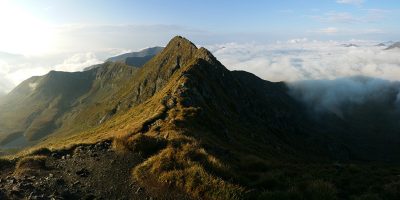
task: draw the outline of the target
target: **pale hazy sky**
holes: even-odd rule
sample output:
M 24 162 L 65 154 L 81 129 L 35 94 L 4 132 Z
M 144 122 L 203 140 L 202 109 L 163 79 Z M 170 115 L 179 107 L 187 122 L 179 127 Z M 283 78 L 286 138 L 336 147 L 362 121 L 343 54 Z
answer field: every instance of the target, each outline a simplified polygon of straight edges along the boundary
M 86 66 L 98 63 L 110 56 L 151 46 L 164 45 L 175 35 L 183 35 L 197 44 L 212 47 L 220 45 L 230 47 L 232 43 L 246 48 L 250 42 L 259 46 L 297 40 L 316 41 L 321 45 L 334 41 L 346 42 L 367 41 L 380 42 L 392 40 L 400 40 L 400 2 L 396 0 L 283 0 L 279 1 L 259 0 L 248 1 L 230 0 L 206 0 L 202 1 L 172 0 L 153 0 L 139 1 L 115 0 L 111 1 L 103 0 L 0 0 L 0 91 L 7 91 L 23 80 L 33 75 L 42 75 L 53 69 L 57 70 L 72 71 L 79 70 Z M 220 54 L 220 59 L 238 68 L 243 62 L 234 63 L 224 54 Z M 247 49 L 249 59 L 254 49 Z M 273 58 L 268 54 L 256 54 L 266 57 Z M 265 74 L 268 70 L 255 73 Z M 252 69 L 258 66 L 245 66 Z

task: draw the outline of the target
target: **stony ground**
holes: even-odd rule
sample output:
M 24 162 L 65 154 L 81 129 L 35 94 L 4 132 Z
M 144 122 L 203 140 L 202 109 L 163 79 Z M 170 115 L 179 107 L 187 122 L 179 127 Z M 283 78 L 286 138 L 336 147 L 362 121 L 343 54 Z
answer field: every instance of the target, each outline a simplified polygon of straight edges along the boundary
M 126 155 L 115 153 L 111 147 L 111 142 L 107 141 L 93 145 L 79 146 L 71 150 L 62 152 L 49 153 L 46 163 L 46 167 L 31 174 L 27 174 L 20 176 L 15 176 L 13 168 L 3 169 L 0 174 L 0 200 L 15 199 L 49 199 L 53 200 L 64 199 L 83 199 L 87 200 L 98 199 L 103 199 L 107 200 L 116 199 L 156 199 L 147 194 L 147 192 L 131 179 L 130 170 L 141 160 L 140 156 L 132 154 Z

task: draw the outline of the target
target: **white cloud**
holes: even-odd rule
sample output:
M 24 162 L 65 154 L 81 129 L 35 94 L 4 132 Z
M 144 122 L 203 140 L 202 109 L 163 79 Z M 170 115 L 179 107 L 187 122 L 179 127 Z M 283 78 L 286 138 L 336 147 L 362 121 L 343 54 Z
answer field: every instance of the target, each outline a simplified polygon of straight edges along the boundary
M 337 0 L 336 2 L 340 4 L 347 4 L 360 5 L 364 3 L 364 0 Z
M 400 50 L 385 51 L 380 47 L 373 46 L 379 43 L 359 40 L 353 40 L 340 42 L 332 41 L 312 41 L 304 39 L 295 43 L 291 40 L 274 44 L 238 43 L 231 43 L 207 46 L 221 62 L 227 67 L 232 70 L 243 70 L 251 72 L 259 76 L 264 79 L 272 81 L 293 81 L 313 79 L 334 79 L 340 77 L 362 75 L 392 80 L 400 80 Z M 361 47 L 348 48 L 340 45 L 348 43 L 356 44 Z
M 63 61 L 63 63 L 59 64 L 54 67 L 53 66 L 54 70 L 61 71 L 70 71 L 68 72 L 80 71 L 86 67 L 93 65 L 102 63 L 103 61 L 97 58 L 95 54 L 91 52 L 87 52 L 89 53 L 83 53 L 75 54 L 68 58 Z
M 32 82 L 34 83 L 29 83 L 29 87 L 32 91 L 36 90 L 36 88 L 38 84 L 37 82 Z

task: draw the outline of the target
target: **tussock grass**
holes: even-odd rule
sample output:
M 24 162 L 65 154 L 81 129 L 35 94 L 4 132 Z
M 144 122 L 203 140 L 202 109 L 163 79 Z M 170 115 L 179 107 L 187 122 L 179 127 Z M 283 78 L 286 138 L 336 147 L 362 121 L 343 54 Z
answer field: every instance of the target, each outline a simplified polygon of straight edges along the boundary
M 222 163 L 215 157 L 209 154 L 195 142 L 191 143 L 186 143 L 176 146 L 179 142 L 175 141 L 175 146 L 170 145 L 164 149 L 158 154 L 152 157 L 133 169 L 133 177 L 146 186 L 154 184 L 148 181 L 150 176 L 160 185 L 168 185 L 180 189 L 195 198 L 208 199 L 241 199 L 244 191 L 244 188 L 222 179 L 215 174 L 229 171 L 228 167 Z
M 167 143 L 165 139 L 153 137 L 138 133 L 132 137 L 117 137 L 115 138 L 113 143 L 113 147 L 116 151 L 123 152 L 129 151 L 141 154 L 144 157 L 148 157 L 156 153 L 165 147 Z

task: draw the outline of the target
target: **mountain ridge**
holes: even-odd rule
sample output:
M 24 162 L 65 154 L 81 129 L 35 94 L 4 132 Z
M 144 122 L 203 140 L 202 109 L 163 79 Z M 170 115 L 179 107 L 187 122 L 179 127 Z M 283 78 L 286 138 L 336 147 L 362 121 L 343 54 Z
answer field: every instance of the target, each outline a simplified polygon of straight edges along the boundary
M 160 47 L 156 46 L 158 47 L 152 47 L 143 49 L 137 52 L 133 52 L 127 53 L 122 54 L 108 58 L 105 62 L 120 62 L 133 67 L 141 67 L 147 62 L 154 57 L 154 56 L 162 51 L 164 47 Z M 83 71 L 87 71 L 101 66 L 101 64 L 97 64 L 97 65 L 90 66 L 83 69 Z

